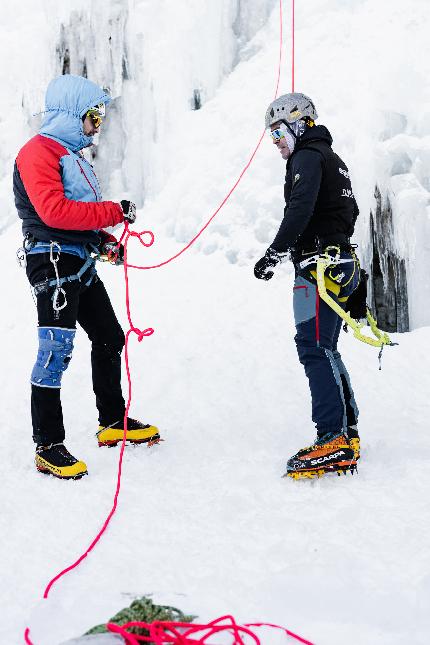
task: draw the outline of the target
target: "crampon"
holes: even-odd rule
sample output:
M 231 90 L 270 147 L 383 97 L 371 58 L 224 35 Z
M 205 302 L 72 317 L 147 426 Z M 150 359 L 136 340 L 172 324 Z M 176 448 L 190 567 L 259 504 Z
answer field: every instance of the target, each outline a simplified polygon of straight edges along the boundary
M 282 477 L 290 477 L 295 480 L 302 479 L 318 479 L 329 473 L 337 473 L 338 476 L 345 475 L 349 472 L 353 475 L 358 472 L 356 462 L 354 463 L 349 462 L 344 465 L 340 464 L 336 467 L 305 470 L 299 471 L 286 472 Z
M 134 419 L 127 417 L 127 424 L 126 439 L 127 443 L 136 444 L 146 443 L 149 448 L 155 445 L 162 441 L 157 427 L 152 425 L 143 423 Z M 98 445 L 112 447 L 121 443 L 124 436 L 124 425 L 122 420 L 114 423 L 108 426 L 104 426 L 100 425 L 97 433 Z
M 318 478 L 330 473 L 337 473 L 339 476 L 348 472 L 352 474 L 357 471 L 357 462 L 354 448 L 351 444 L 347 436 L 342 432 L 336 433 L 327 433 L 318 437 L 314 444 L 301 450 L 288 460 L 287 465 L 287 470 L 284 476 L 290 477 L 294 479 L 309 479 Z

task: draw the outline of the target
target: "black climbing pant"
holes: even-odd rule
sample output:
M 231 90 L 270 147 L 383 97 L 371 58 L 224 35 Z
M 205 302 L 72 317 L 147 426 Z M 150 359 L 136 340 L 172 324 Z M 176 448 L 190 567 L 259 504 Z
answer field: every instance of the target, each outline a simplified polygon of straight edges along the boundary
M 52 298 L 55 287 L 53 286 L 37 294 L 38 327 L 74 330 L 77 322 L 87 334 L 92 344 L 91 353 L 92 379 L 100 425 L 108 425 L 124 417 L 125 404 L 121 388 L 121 353 L 124 346 L 124 333 L 117 319 L 102 281 L 95 275 L 89 285 L 84 285 L 90 275 L 83 274 L 81 281 L 66 282 L 62 284 L 67 300 L 67 306 L 59 312 L 54 311 Z M 31 384 L 31 408 L 33 431 L 33 438 L 36 444 L 46 445 L 63 441 L 65 434 L 59 387 L 43 387 Z M 32 286 L 45 280 L 55 278 L 54 269 L 49 257 L 49 253 L 27 255 L 27 276 Z M 85 262 L 80 257 L 67 253 L 61 253 L 57 267 L 60 277 L 75 275 Z

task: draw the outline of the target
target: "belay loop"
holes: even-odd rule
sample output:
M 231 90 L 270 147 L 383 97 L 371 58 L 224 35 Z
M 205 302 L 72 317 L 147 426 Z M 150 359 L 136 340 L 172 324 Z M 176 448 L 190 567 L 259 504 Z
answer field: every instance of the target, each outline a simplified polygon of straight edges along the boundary
M 327 247 L 322 255 L 316 256 L 316 267 L 318 291 L 320 296 L 326 303 L 333 310 L 344 320 L 346 325 L 352 328 L 355 338 L 367 344 L 380 348 L 379 357 L 379 361 L 381 361 L 382 351 L 385 345 L 392 346 L 399 344 L 392 342 L 388 334 L 377 327 L 377 323 L 375 319 L 372 315 L 368 307 L 366 307 L 366 322 L 360 322 L 356 320 L 337 303 L 327 292 L 325 281 L 325 272 L 328 267 L 338 264 L 352 262 L 355 260 L 340 259 L 340 247 Z M 367 335 L 361 332 L 367 323 L 374 337 Z M 335 250 L 334 256 L 329 252 Z

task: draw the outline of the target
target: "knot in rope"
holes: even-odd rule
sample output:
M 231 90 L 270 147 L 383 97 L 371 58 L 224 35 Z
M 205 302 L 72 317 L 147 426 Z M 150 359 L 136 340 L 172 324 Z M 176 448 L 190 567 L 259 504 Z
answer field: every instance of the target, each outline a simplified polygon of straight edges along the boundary
M 126 237 L 124 244 L 126 244 L 129 237 L 134 237 L 138 238 L 141 244 L 147 248 L 153 245 L 155 237 L 152 231 L 146 230 L 138 232 L 139 231 L 133 231 L 129 229 L 129 224 L 126 220 L 124 223 L 124 229 L 119 241 L 118 244 L 121 244 Z M 144 242 L 146 241 L 142 237 L 146 235 L 150 236 L 149 237 L 149 242 Z
M 142 341 L 144 337 L 148 337 L 154 333 L 154 329 L 152 328 L 148 328 L 142 331 L 140 329 L 133 326 L 133 327 L 130 328 L 130 331 L 135 333 L 136 334 L 138 338 L 138 342 Z
M 152 231 L 147 230 L 139 232 L 131 231 L 129 229 L 128 234 L 132 237 L 137 237 L 142 245 L 146 247 L 150 247 L 154 243 L 155 237 Z M 141 237 L 145 235 L 148 235 L 150 239 L 149 238 L 149 242 L 145 242 L 143 238 Z

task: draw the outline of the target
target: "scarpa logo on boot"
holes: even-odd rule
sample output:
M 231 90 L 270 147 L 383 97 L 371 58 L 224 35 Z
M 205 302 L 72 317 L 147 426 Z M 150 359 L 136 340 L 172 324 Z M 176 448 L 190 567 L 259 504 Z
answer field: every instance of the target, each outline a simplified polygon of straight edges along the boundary
M 320 464 L 332 459 L 336 458 L 345 454 L 342 450 L 334 454 L 325 456 L 326 457 L 321 457 L 317 459 L 312 459 L 310 464 L 315 465 Z

